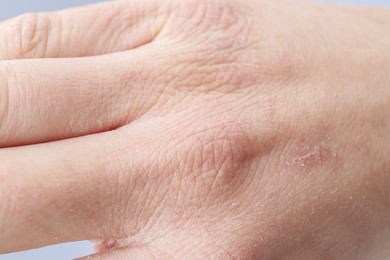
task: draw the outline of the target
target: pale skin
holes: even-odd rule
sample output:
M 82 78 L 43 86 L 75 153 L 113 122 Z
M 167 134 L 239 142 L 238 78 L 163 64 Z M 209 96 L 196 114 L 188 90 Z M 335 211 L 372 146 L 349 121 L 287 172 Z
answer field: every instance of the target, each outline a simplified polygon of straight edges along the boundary
M 87 259 L 384 259 L 390 256 L 390 10 L 287 1 L 239 0 L 129 0 L 111 2 L 53 13 L 26 15 L 0 23 L 0 253 L 7 253 L 70 241 L 95 240 L 97 253 Z

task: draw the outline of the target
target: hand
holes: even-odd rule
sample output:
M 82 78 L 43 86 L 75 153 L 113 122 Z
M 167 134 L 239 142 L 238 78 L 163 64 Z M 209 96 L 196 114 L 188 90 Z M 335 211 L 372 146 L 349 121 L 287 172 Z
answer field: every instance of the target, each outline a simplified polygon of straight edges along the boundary
M 51 14 L 27 15 L 0 24 L 0 145 L 0 254 L 68 241 L 95 240 L 98 254 L 89 259 L 205 259 L 384 259 L 390 252 L 390 147 L 389 142 L 390 112 L 390 16 L 387 10 L 280 1 L 243 1 L 148 0 L 144 1 L 117 1 Z

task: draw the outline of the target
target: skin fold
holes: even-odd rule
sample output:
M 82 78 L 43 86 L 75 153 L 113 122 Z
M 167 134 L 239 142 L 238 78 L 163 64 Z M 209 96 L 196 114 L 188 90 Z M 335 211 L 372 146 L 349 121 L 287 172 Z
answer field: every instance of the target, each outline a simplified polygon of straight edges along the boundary
M 389 259 L 390 252 L 390 10 L 283 0 L 127 0 L 115 1 L 52 13 L 28 14 L 0 23 L 0 253 L 7 253 L 70 241 L 93 240 L 98 253 L 86 259 Z

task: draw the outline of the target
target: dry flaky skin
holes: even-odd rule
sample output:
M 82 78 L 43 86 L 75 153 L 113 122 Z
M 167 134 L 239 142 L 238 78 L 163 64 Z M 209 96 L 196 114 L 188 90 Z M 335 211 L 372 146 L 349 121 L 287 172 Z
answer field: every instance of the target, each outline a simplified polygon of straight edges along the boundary
M 90 239 L 96 241 L 98 254 L 87 259 L 384 259 L 390 255 L 390 167 L 389 163 L 390 91 L 390 11 L 288 1 L 149 0 L 145 1 L 116 1 L 55 14 L 26 15 L 0 24 L 0 143 L 4 148 L 0 150 L 0 254 L 62 242 Z

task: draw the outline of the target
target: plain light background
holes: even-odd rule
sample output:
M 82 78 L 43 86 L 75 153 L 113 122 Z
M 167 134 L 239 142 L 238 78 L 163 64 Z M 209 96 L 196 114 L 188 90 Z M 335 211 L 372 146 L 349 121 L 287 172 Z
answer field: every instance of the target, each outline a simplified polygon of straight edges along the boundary
M 76 243 L 72 243 L 48 247 L 40 249 L 5 255 L 0 255 L 0 260 L 48 260 L 52 259 L 59 260 L 68 260 L 87 255 L 93 253 L 92 245 L 88 242 L 78 242 Z M 0 0 L 0 20 L 4 20 L 25 12 L 51 11 L 69 7 L 93 3 L 102 1 L 96 0 L 64 0 L 60 1 L 52 0 Z M 390 6 L 390 0 L 321 0 L 324 2 L 337 2 L 357 4 L 362 4 L 386 6 Z M 132 0 L 135 1 L 145 1 L 143 0 Z

